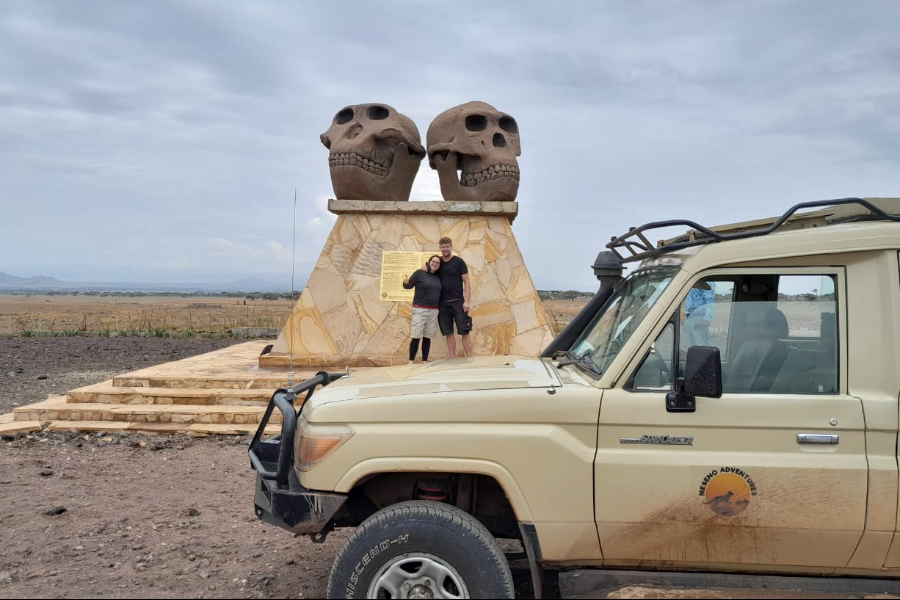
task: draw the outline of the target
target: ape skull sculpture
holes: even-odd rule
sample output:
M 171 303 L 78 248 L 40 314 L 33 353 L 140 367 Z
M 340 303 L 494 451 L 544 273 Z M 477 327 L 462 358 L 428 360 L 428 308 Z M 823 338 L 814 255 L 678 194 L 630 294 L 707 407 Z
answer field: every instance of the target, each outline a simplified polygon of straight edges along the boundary
M 386 104 L 359 104 L 345 107 L 336 114 L 330 128 L 320 136 L 321 142 L 330 150 L 329 164 L 334 192 L 338 199 L 377 200 L 389 200 L 408 201 L 413 181 L 425 153 L 418 130 L 413 121 Z
M 426 139 L 430 167 L 438 171 L 444 201 L 511 201 L 516 199 L 520 176 L 516 157 L 521 154 L 518 125 L 512 117 L 483 102 L 474 101 L 450 109 L 437 116 L 428 128 Z

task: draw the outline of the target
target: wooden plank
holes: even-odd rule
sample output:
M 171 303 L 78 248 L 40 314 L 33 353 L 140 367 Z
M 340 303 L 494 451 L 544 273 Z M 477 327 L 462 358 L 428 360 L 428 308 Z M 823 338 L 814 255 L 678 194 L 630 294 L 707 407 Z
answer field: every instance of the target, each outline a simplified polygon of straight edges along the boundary
M 19 433 L 41 431 L 41 423 L 38 421 L 15 421 L 13 422 L 0 424 L 0 435 L 11 435 Z
M 52 431 L 124 431 L 129 429 L 130 423 L 124 422 L 96 421 L 54 421 L 49 424 L 48 429 Z
M 256 426 L 225 425 L 215 424 L 203 425 L 205 424 L 196 424 L 190 426 L 188 430 L 193 435 L 197 436 L 214 434 L 217 435 L 252 435 L 258 430 Z M 281 427 L 277 425 L 268 425 L 265 430 L 265 434 L 272 435 L 277 434 L 281 432 Z

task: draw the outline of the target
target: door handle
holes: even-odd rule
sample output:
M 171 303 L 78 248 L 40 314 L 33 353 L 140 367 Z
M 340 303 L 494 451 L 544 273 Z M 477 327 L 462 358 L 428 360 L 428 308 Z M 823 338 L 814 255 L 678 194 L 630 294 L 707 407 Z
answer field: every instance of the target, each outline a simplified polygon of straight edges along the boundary
M 817 434 L 801 433 L 797 435 L 797 444 L 819 444 L 834 445 L 839 444 L 839 435 L 833 434 Z

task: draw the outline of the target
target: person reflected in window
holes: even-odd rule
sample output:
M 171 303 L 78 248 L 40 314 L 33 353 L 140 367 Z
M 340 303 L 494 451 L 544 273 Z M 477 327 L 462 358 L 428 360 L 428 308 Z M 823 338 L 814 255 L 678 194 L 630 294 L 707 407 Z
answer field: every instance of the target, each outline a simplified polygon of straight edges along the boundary
M 682 337 L 688 341 L 690 346 L 710 346 L 710 326 L 714 311 L 715 287 L 713 282 L 698 281 L 689 292 L 685 302 L 685 311 L 686 317 L 682 327 Z

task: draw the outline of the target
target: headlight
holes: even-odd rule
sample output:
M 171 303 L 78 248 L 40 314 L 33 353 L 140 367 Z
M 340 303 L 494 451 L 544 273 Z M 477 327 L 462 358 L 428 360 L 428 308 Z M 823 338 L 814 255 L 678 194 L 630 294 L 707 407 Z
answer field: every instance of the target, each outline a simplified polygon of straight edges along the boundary
M 301 415 L 298 420 L 297 432 L 298 436 L 295 450 L 297 454 L 297 466 L 300 471 L 308 471 L 336 450 L 352 436 L 354 432 L 350 427 L 342 425 L 321 425 L 311 424 Z

